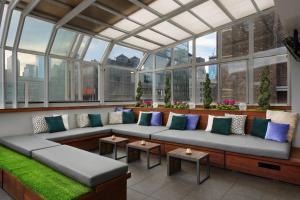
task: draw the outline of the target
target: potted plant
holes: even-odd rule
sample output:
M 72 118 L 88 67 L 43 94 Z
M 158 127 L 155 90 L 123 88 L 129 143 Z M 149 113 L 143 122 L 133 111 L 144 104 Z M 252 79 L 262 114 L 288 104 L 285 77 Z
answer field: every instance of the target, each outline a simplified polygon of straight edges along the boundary
M 172 104 L 171 106 L 171 87 L 170 78 L 171 77 L 167 76 L 165 82 L 165 94 L 164 99 L 165 107 L 167 108 L 171 108 Z
M 271 96 L 270 87 L 269 70 L 268 68 L 265 68 L 262 73 L 260 80 L 259 94 L 258 99 L 258 104 L 260 109 L 262 110 L 266 110 L 270 108 L 270 100 Z
M 224 99 L 223 102 L 217 104 L 216 107 L 217 110 L 238 110 L 238 106 L 236 105 L 236 101 L 232 99 Z
M 211 96 L 211 90 L 210 85 L 211 81 L 210 80 L 208 72 L 206 75 L 204 86 L 204 93 L 203 104 L 205 109 L 209 109 L 211 104 L 213 100 Z
M 141 81 L 139 79 L 138 85 L 136 91 L 136 105 L 134 106 L 139 107 L 142 105 L 142 101 L 141 98 L 143 94 L 142 85 Z

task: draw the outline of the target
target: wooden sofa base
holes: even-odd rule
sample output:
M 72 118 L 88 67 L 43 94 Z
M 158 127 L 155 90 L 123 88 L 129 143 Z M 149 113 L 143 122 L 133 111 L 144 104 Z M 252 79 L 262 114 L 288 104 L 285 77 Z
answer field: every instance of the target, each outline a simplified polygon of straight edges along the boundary
M 4 187 L 3 186 L 2 182 L 3 184 L 3 177 L 2 179 L 3 175 L 3 171 L 4 170 L 0 169 L 0 188 Z
M 128 171 L 128 173 L 118 177 L 99 185 L 91 192 L 80 197 L 79 196 L 79 200 L 127 200 L 127 180 L 131 175 Z M 42 200 L 42 198 L 38 195 L 23 185 L 16 177 L 5 171 L 0 170 L 3 172 L 3 190 L 5 191 L 12 197 L 16 200 Z

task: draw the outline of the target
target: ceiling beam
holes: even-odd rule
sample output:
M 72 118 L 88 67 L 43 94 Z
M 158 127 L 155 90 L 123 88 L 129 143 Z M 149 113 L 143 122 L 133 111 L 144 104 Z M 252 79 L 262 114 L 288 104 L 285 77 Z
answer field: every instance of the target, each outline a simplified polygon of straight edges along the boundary
M 251 0 L 251 1 L 255 8 L 258 13 L 260 10 L 256 2 L 254 1 L 256 0 Z
M 213 0 L 216 5 L 229 17 L 232 22 L 233 20 L 234 22 L 235 18 L 223 4 L 218 0 Z

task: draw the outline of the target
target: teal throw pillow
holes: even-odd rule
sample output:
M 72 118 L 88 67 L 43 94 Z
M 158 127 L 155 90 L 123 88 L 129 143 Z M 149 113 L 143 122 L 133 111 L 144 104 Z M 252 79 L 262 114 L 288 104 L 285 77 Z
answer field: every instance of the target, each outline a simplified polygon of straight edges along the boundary
M 185 130 L 187 122 L 187 116 L 173 116 L 172 119 L 170 127 L 170 129 L 179 130 Z
M 252 124 L 251 135 L 254 136 L 259 137 L 263 139 L 265 139 L 266 134 L 268 126 L 268 123 L 271 122 L 271 119 L 255 118 L 254 119 Z
M 62 116 L 56 116 L 52 117 L 45 117 L 45 120 L 48 126 L 48 131 L 51 133 L 63 131 L 66 131 L 63 121 Z
M 93 127 L 99 127 L 103 126 L 102 120 L 101 119 L 101 115 L 99 114 L 88 114 L 88 117 L 90 122 L 90 126 Z
M 123 112 L 123 117 L 122 115 L 123 119 L 123 124 L 128 124 L 135 123 L 135 116 L 134 112 L 130 111 L 131 112 Z
M 219 118 L 215 117 L 213 120 L 213 124 L 211 132 L 212 133 L 220 134 L 225 135 L 229 135 L 231 132 L 231 128 L 232 118 Z
M 140 120 L 139 125 L 146 126 L 150 126 L 151 124 L 152 113 L 141 113 L 141 117 Z

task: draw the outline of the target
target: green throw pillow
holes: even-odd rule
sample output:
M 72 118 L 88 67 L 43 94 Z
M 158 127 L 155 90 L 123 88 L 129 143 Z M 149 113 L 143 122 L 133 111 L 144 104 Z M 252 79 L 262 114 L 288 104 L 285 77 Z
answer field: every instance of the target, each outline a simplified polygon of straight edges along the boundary
M 123 124 L 128 124 L 135 123 L 135 117 L 134 112 L 130 111 L 131 112 L 123 112 L 123 117 L 122 115 L 123 119 Z
M 185 130 L 187 122 L 187 117 L 185 116 L 175 116 L 175 114 L 172 118 L 171 125 L 170 124 L 170 129 L 179 130 Z
M 99 127 L 103 126 L 102 120 L 101 119 L 101 115 L 99 114 L 88 114 L 88 117 L 90 122 L 90 126 L 93 127 Z
M 45 120 L 48 126 L 48 131 L 51 133 L 63 131 L 66 131 L 63 121 L 62 116 L 56 116 L 52 117 L 45 117 Z
M 213 123 L 211 133 L 213 133 L 225 135 L 229 135 L 231 132 L 231 128 L 232 118 L 219 118 L 216 117 L 213 119 Z
M 141 113 L 141 115 L 139 125 L 145 126 L 149 126 L 151 125 L 151 121 L 152 113 Z
M 251 135 L 254 136 L 259 137 L 263 139 L 264 139 L 267 131 L 268 123 L 271 122 L 271 119 L 255 118 L 254 118 L 251 131 Z

